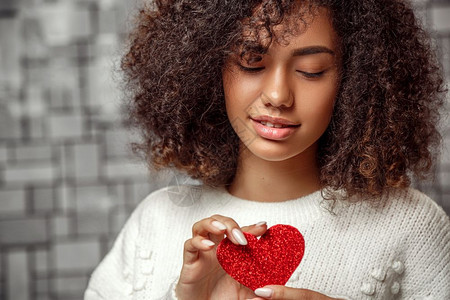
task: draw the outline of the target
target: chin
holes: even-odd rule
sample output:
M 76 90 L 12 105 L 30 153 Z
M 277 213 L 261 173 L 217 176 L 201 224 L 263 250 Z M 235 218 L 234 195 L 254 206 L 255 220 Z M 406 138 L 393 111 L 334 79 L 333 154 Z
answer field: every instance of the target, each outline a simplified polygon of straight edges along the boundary
M 267 161 L 271 161 L 275 162 L 282 161 L 289 159 L 298 155 L 302 152 L 297 149 L 288 149 L 289 147 L 285 144 L 272 142 L 271 145 L 260 145 L 256 140 L 250 145 L 248 146 L 247 150 L 255 156 L 259 158 Z

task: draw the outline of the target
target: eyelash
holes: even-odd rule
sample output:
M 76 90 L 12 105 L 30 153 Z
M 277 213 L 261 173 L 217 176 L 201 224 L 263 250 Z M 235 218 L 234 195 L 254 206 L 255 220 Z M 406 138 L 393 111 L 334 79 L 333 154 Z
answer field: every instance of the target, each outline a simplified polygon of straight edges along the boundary
M 262 70 L 263 69 L 262 67 L 256 68 L 248 68 L 241 65 L 237 65 L 241 68 L 240 69 L 246 72 L 252 73 L 256 73 Z
M 324 71 L 319 72 L 315 73 L 304 72 L 302 71 L 296 71 L 308 78 L 317 78 L 321 77 L 324 73 Z M 248 68 L 241 65 L 238 65 L 240 68 L 242 70 L 249 73 L 257 73 L 264 69 L 263 67 L 255 68 Z
M 323 71 L 315 73 L 310 73 L 301 71 L 297 71 L 299 72 L 303 75 L 308 78 L 319 78 L 323 75 L 325 71 Z

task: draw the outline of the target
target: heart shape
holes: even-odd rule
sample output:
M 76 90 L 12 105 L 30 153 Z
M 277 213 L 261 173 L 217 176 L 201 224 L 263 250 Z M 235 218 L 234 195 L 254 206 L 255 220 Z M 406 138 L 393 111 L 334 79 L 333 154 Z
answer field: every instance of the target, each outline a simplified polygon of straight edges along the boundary
M 217 248 L 216 256 L 223 269 L 234 279 L 252 290 L 268 285 L 285 285 L 303 258 L 305 245 L 303 236 L 294 226 L 279 224 L 271 227 L 258 239 L 254 236 L 248 233 L 243 232 L 248 242 L 247 246 L 237 245 L 233 244 L 229 239 L 223 239 Z

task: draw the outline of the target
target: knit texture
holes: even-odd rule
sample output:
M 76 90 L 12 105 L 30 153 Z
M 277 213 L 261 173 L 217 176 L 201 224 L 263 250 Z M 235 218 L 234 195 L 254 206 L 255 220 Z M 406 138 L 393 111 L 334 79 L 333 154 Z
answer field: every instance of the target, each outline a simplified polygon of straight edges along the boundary
M 300 198 L 281 202 L 260 202 L 245 200 L 232 196 L 223 188 L 215 189 L 204 186 L 172 186 L 153 192 L 137 207 L 120 233 L 111 250 L 92 274 L 85 296 L 85 300 L 101 299 L 122 300 L 176 299 L 174 290 L 182 265 L 183 243 L 191 237 L 191 228 L 194 223 L 213 214 L 219 214 L 233 218 L 241 227 L 266 220 L 269 227 L 278 224 L 289 224 L 299 229 L 305 240 L 305 253 L 302 261 L 286 285 L 291 287 L 311 289 L 329 296 L 349 299 L 450 299 L 450 220 L 443 210 L 434 202 L 419 191 L 412 189 L 393 190 L 387 195 L 383 205 L 372 206 L 367 203 L 350 204 L 346 202 L 338 202 L 331 211 L 329 203 L 322 198 L 320 191 Z

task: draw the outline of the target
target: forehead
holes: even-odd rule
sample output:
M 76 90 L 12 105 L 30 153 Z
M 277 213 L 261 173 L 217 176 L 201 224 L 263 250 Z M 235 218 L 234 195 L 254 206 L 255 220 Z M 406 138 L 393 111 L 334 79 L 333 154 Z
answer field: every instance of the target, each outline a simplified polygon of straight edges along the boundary
M 274 36 L 276 37 L 273 46 L 283 45 L 284 41 L 288 47 L 304 47 L 316 45 L 326 46 L 334 51 L 337 47 L 337 35 L 332 25 L 332 21 L 327 8 L 323 7 L 319 7 L 310 13 L 304 15 L 303 20 L 299 21 L 295 17 L 295 15 L 288 15 L 287 23 L 289 27 L 285 26 L 284 22 L 278 25 L 274 26 Z M 280 36 L 281 38 L 280 43 L 278 37 Z M 293 19 L 293 23 L 288 19 Z
M 329 11 L 326 7 L 321 7 L 308 4 L 298 4 L 290 8 L 285 14 L 282 19 L 277 20 L 277 16 L 265 15 L 263 10 L 257 8 L 251 18 L 243 20 L 242 42 L 237 53 L 244 54 L 255 53 L 268 54 L 281 46 L 296 47 L 314 45 L 323 45 L 335 51 L 337 47 L 338 37 L 332 25 L 332 20 Z M 274 24 L 267 27 L 262 21 L 268 19 L 272 20 Z

